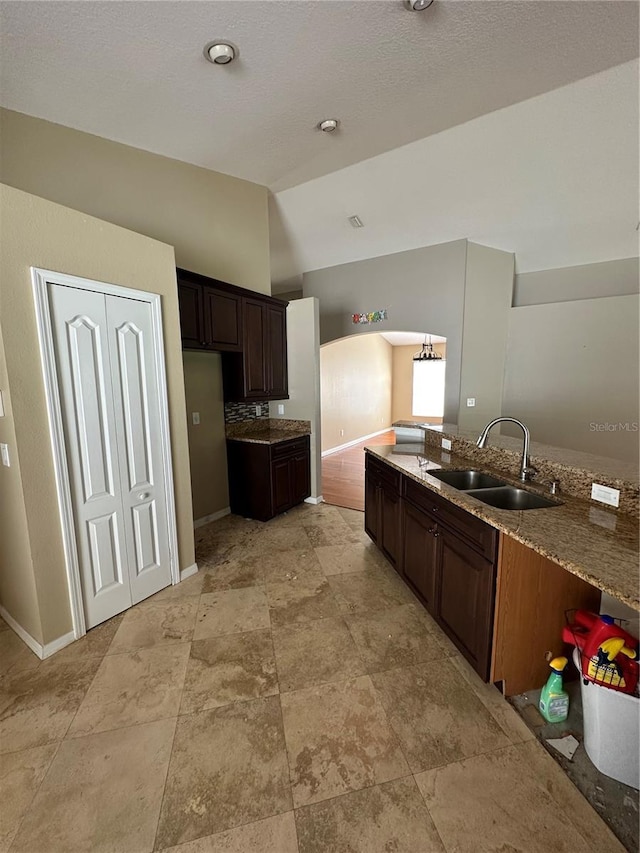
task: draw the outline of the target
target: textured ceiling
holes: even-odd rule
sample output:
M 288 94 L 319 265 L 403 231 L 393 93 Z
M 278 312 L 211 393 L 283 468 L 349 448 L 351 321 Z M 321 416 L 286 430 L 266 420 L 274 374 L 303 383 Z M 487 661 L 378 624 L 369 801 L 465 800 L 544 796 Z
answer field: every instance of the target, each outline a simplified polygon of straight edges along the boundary
M 425 13 L 408 13 L 400 0 L 224 0 L 217 2 L 102 2 L 5 2 L 1 4 L 0 102 L 6 107 L 123 143 L 264 184 L 276 190 L 299 184 L 636 57 L 638 47 L 638 5 L 634 2 L 602 2 L 439 0 Z M 240 46 L 240 59 L 229 67 L 215 67 L 202 58 L 203 45 L 213 38 L 227 38 Z M 336 116 L 343 124 L 333 137 L 314 130 L 317 121 Z
M 514 253 L 518 273 L 638 256 L 639 182 L 639 62 L 634 60 L 566 86 L 276 194 L 272 199 L 270 220 L 272 279 L 290 290 L 299 285 L 299 273 L 463 238 Z M 347 221 L 352 214 L 360 215 L 365 227 L 354 230 Z

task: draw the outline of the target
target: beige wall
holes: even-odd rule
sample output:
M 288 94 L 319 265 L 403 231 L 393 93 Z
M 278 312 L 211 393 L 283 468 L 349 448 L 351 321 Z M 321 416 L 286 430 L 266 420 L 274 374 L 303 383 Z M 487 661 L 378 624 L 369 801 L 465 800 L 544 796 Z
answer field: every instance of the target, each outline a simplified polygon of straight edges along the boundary
M 287 335 L 289 400 L 270 404 L 270 417 L 275 418 L 287 418 L 307 420 L 311 422 L 310 450 L 311 456 L 311 497 L 319 497 L 321 493 L 321 435 L 320 402 L 319 313 L 318 300 L 314 298 L 306 298 L 290 303 L 287 308 Z M 278 405 L 284 405 L 284 414 L 278 415 Z
M 29 268 L 35 266 L 161 294 L 177 516 L 180 568 L 185 568 L 194 562 L 192 511 L 182 359 L 173 250 L 170 246 L 4 185 L 0 189 L 0 207 L 2 218 L 2 243 L 0 257 L 0 314 L 15 429 L 11 450 L 18 461 L 29 536 L 30 556 L 26 549 L 23 533 L 10 534 L 9 548 L 20 548 L 19 562 L 3 566 L 3 605 L 18 607 L 8 589 L 17 590 L 32 560 L 44 644 L 53 641 L 71 630 L 71 625 L 53 466 Z
M 638 396 L 639 380 L 639 296 L 628 295 L 514 308 L 510 313 L 508 351 L 502 413 L 521 418 L 530 429 L 533 440 L 624 460 L 637 472 L 639 431 L 633 431 L 632 425 L 640 422 Z M 610 424 L 609 428 L 593 429 L 590 424 Z M 630 424 L 629 431 L 619 428 L 617 424 Z
M 412 415 L 413 381 L 413 355 L 420 350 L 420 346 L 413 345 L 409 346 L 392 346 L 392 422 L 399 420 L 412 420 L 417 422 L 442 423 L 443 418 L 428 418 Z M 433 345 L 434 351 L 443 357 L 446 357 L 446 343 L 437 343 Z
M 391 418 L 392 347 L 379 333 L 372 333 L 348 338 L 320 347 L 322 429 L 322 452 L 389 427 Z
M 224 426 L 224 408 L 220 354 L 191 352 L 184 351 L 183 356 L 189 449 L 191 465 L 191 481 L 194 519 L 199 520 L 228 507 L 229 502 L 228 495 L 227 465 Z M 192 421 L 192 412 L 199 412 L 200 424 L 194 425 Z
M 268 192 L 265 187 L 131 147 L 8 110 L 0 109 L 0 181 L 9 185 L 175 246 L 176 265 L 263 293 L 270 293 Z M 185 375 L 192 410 L 203 411 L 211 406 L 209 390 L 221 387 L 220 360 L 215 357 L 201 363 L 187 359 L 185 371 L 196 370 L 195 376 Z M 218 416 L 210 425 L 216 440 L 209 445 L 197 438 L 190 452 L 194 469 L 219 471 L 226 468 L 222 421 Z M 193 502 L 210 514 L 229 506 L 227 485 L 197 477 L 199 484 Z
M 508 327 L 512 299 L 514 272 L 514 255 L 506 252 L 469 242 L 467 250 L 462 345 L 462 364 L 460 380 L 460 400 L 457 424 L 462 429 L 480 430 L 487 422 L 501 414 Z M 467 407 L 466 398 L 475 398 L 476 407 Z
M 0 603 L 6 612 L 11 616 L 38 642 L 42 643 L 42 629 L 38 604 L 33 567 L 17 446 L 11 396 L 3 344 L 2 331 L 0 326 L 0 389 L 2 393 L 5 416 L 0 418 L 0 442 L 8 444 L 11 464 L 9 468 L 0 465 Z
M 268 189 L 255 184 L 8 110 L 0 109 L 0 181 L 174 246 L 176 265 L 264 293 L 270 293 L 268 199 Z

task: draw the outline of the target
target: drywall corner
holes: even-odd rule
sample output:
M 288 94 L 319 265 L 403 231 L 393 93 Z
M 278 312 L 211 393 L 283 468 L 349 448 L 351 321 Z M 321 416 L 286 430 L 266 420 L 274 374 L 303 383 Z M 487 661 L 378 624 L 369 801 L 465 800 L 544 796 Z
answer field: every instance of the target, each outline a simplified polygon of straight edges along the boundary
M 312 297 L 295 300 L 287 306 L 287 343 L 289 400 L 270 403 L 270 417 L 277 418 L 307 420 L 311 422 L 310 448 L 311 452 L 311 497 L 316 498 L 321 495 L 321 427 L 320 404 L 319 303 L 317 298 Z M 278 414 L 278 405 L 284 405 L 284 414 Z
M 492 418 L 501 415 L 509 317 L 512 301 L 515 255 L 500 250 L 468 242 L 465 281 L 459 409 L 457 422 L 460 429 L 479 429 Z M 467 398 L 475 399 L 475 406 L 467 407 Z

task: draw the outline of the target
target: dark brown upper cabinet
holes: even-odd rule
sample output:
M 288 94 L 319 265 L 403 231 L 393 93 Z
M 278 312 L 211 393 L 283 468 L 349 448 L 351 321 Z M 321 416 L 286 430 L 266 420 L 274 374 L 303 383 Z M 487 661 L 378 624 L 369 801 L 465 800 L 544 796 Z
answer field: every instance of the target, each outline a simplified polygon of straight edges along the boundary
M 288 398 L 286 317 L 286 303 L 271 298 L 251 297 L 242 297 L 243 332 L 242 353 L 223 358 L 224 397 L 226 401 L 279 400 Z
M 241 294 L 230 289 L 233 286 L 184 270 L 178 269 L 177 274 L 181 332 L 183 349 L 240 352 L 242 348 L 242 331 Z
M 266 296 L 179 268 L 177 274 L 182 343 L 183 349 L 221 352 L 223 357 L 224 401 L 243 402 L 288 399 L 287 361 L 286 302 Z

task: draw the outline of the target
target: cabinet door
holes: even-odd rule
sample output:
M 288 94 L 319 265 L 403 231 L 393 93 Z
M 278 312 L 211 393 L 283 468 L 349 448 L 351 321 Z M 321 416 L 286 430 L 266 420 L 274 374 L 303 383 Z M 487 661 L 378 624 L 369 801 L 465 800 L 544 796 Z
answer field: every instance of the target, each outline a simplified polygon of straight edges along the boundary
M 495 571 L 494 564 L 460 541 L 455 535 L 440 527 L 439 545 L 438 600 L 437 614 L 439 623 L 484 680 L 487 681 L 492 639 Z
M 395 567 L 398 563 L 400 536 L 400 497 L 396 489 L 383 483 L 380 490 L 380 521 L 381 525 L 379 545 L 386 556 Z
M 242 347 L 240 311 L 240 297 L 232 293 L 228 293 L 211 288 L 204 288 L 203 294 L 206 340 L 212 349 L 224 351 L 241 351 Z
M 403 507 L 402 573 L 419 594 L 431 614 L 435 616 L 436 606 L 436 585 L 438 540 L 436 535 L 438 531 L 435 520 L 425 513 L 405 501 Z
M 308 451 L 296 453 L 291 460 L 292 501 L 294 505 L 300 503 L 306 499 L 311 494 L 310 483 L 310 456 Z
M 373 541 L 378 545 L 379 531 L 379 480 L 372 474 L 368 472 L 365 475 L 365 531 Z
M 178 294 L 181 334 L 183 348 L 194 349 L 201 349 L 206 347 L 206 334 L 204 322 L 203 301 L 203 289 L 201 285 L 193 283 L 178 281 Z
M 248 298 L 243 298 L 243 339 L 244 397 L 250 399 L 264 399 L 268 396 L 265 354 L 267 347 L 266 324 L 266 304 L 261 301 Z
M 268 332 L 266 342 L 265 358 L 267 377 L 267 389 L 271 399 L 283 399 L 288 397 L 287 354 L 286 319 L 286 310 L 284 306 L 274 305 L 268 305 L 266 311 Z
M 280 513 L 291 507 L 293 503 L 292 496 L 291 467 L 291 459 L 286 457 L 272 462 L 271 468 L 272 490 L 272 507 L 274 515 Z

